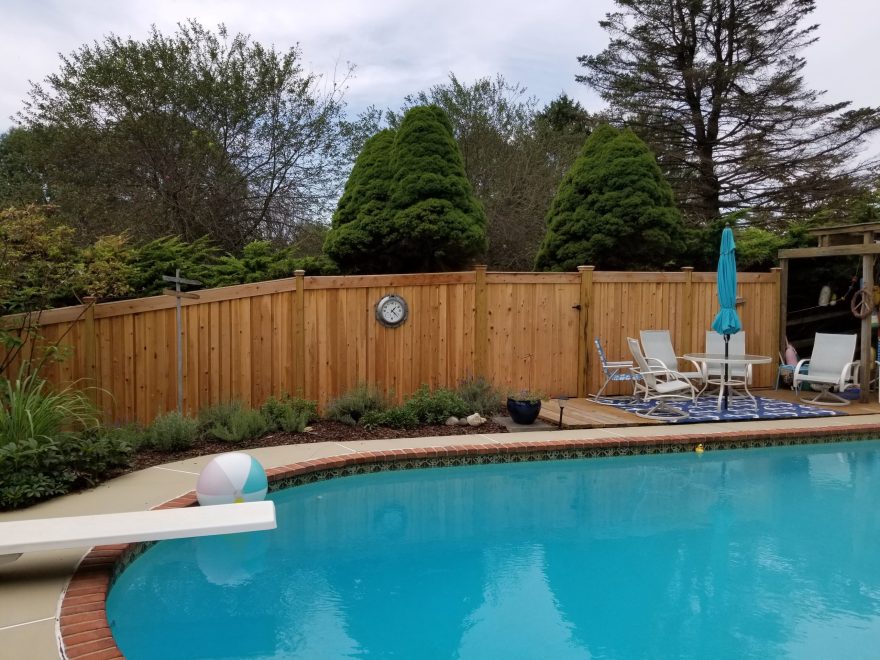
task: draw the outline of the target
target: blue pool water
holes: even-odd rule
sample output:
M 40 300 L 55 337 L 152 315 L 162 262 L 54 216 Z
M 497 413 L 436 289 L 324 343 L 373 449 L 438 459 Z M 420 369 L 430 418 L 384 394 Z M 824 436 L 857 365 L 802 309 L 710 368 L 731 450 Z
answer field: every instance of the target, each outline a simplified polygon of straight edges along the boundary
M 812 446 L 388 472 L 333 480 L 276 493 L 278 529 L 272 532 L 163 542 L 148 550 L 121 575 L 108 597 L 108 617 L 119 646 L 129 659 L 163 658 L 875 658 L 880 649 L 880 441 Z

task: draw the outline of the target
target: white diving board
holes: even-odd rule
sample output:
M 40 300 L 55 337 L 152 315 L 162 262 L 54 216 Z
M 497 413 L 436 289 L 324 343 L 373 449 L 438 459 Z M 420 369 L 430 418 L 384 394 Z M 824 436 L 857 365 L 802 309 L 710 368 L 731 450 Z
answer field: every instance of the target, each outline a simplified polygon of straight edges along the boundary
M 0 522 L 0 564 L 12 561 L 23 553 L 58 549 L 173 539 L 275 529 L 277 527 L 274 502 L 270 501 L 253 502 L 81 516 Z

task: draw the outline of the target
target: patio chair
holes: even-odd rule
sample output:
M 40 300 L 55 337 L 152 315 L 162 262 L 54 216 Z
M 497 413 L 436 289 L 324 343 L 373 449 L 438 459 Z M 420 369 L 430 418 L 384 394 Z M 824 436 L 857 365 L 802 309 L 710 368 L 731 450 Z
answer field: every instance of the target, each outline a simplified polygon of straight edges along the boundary
M 752 381 L 752 364 L 747 365 L 732 365 L 728 367 L 729 385 L 737 386 L 741 384 L 747 387 Z M 708 330 L 706 334 L 706 353 L 723 355 L 725 351 L 724 337 L 713 330 Z M 707 384 L 719 385 L 724 375 L 724 365 L 716 363 L 706 363 L 704 377 Z M 746 351 L 745 332 L 741 331 L 730 336 L 728 347 L 729 356 L 738 355 L 744 355 Z
M 604 382 L 596 394 L 590 396 L 595 402 L 605 405 L 621 402 L 622 397 L 607 397 L 603 398 L 602 396 L 609 384 L 616 382 L 626 382 L 633 383 L 635 388 L 635 381 L 641 380 L 642 376 L 632 370 L 634 365 L 632 361 L 608 361 L 599 338 L 597 336 L 594 341 L 598 354 L 603 374 L 605 378 Z M 634 388 L 633 394 L 629 399 L 635 399 L 635 390 Z
M 793 375 L 793 385 L 798 399 L 807 403 L 818 403 L 824 405 L 848 405 L 850 401 L 830 391 L 833 387 L 839 393 L 855 386 L 858 375 L 859 362 L 853 360 L 857 339 L 856 335 L 816 333 L 811 357 L 798 362 Z M 806 383 L 820 391 L 813 399 L 804 399 L 801 394 L 801 386 Z
M 705 379 L 701 365 L 695 362 L 678 356 L 673 347 L 669 330 L 642 330 L 640 334 L 641 344 L 644 349 L 644 355 L 651 366 L 660 366 L 678 373 L 690 380 L 700 384 L 700 392 L 705 388 Z M 688 364 L 685 370 L 679 371 L 679 359 Z
M 645 413 L 635 413 L 642 417 L 653 418 L 688 417 L 688 413 L 669 404 L 668 400 L 695 401 L 698 392 L 696 388 L 687 377 L 680 373 L 657 364 L 650 364 L 642 351 L 639 341 L 633 338 L 627 338 L 628 345 L 636 364 L 634 371 L 643 377 L 640 381 L 634 381 L 636 392 L 645 402 L 656 401 L 656 405 Z

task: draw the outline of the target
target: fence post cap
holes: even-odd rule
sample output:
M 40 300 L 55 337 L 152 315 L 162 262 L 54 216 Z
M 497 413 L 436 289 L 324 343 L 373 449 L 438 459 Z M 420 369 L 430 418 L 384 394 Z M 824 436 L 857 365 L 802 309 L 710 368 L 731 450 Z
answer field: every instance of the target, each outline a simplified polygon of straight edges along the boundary
M 591 265 L 582 265 L 577 267 L 577 270 L 580 272 L 592 271 L 595 270 L 595 266 Z

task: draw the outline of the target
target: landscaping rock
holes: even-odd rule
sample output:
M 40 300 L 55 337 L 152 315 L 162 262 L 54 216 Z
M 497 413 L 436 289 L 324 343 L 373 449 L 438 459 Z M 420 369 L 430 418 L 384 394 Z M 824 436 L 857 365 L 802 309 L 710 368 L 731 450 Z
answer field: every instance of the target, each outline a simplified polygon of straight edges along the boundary
M 485 423 L 486 419 L 482 417 L 479 413 L 475 413 L 467 417 L 467 423 L 471 426 L 479 426 Z
M 445 425 L 448 426 L 455 426 L 460 424 L 460 420 L 453 416 L 451 416 L 446 420 Z

